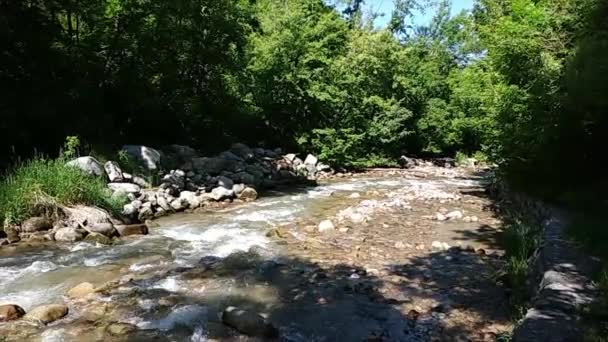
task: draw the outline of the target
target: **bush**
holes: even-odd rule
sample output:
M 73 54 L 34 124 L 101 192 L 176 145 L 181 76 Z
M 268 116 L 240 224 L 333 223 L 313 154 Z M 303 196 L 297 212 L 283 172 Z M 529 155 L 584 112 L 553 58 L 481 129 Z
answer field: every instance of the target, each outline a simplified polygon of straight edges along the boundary
M 47 160 L 43 158 L 37 158 L 24 163 L 13 168 L 0 183 L 0 219 L 6 224 L 17 223 L 32 215 L 49 214 L 49 209 L 54 209 L 58 206 L 81 204 L 95 205 L 113 212 L 120 210 L 124 200 L 113 198 L 104 181 L 100 178 L 89 176 L 78 169 L 65 166 L 65 160 Z

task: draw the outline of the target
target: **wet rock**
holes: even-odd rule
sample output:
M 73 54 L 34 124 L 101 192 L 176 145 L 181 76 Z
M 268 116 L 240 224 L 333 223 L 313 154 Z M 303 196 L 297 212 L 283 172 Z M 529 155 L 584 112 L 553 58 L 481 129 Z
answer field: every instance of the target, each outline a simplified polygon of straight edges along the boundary
M 24 317 L 24 319 L 31 321 L 41 322 L 45 324 L 51 323 L 64 317 L 68 314 L 69 311 L 67 306 L 63 304 L 51 304 L 37 307 L 28 312 Z
M 21 239 L 19 235 L 19 233 L 14 227 L 8 226 L 7 228 L 6 226 L 4 231 L 6 235 L 6 241 L 8 241 L 10 243 L 15 243 L 20 241 Z
M 281 228 L 273 228 L 269 230 L 268 230 L 265 235 L 270 238 L 285 238 L 287 237 L 287 233 L 285 229 Z
M 246 187 L 240 194 L 237 195 L 238 199 L 245 201 L 253 201 L 258 198 L 258 194 L 256 190 L 250 187 Z
M 61 228 L 56 231 L 54 237 L 55 241 L 68 242 L 74 242 L 83 240 L 84 236 L 84 234 L 78 230 L 74 228 L 70 227 L 64 227 L 66 228 Z
M 108 161 L 104 164 L 104 168 L 110 182 L 122 182 L 124 179 L 123 173 L 120 167 L 116 162 L 112 161 Z
M 137 330 L 137 328 L 133 325 L 126 323 L 112 323 L 107 327 L 107 331 L 110 335 L 115 336 L 122 336 L 127 335 Z
M 127 194 L 130 193 L 139 193 L 141 190 L 140 186 L 130 183 L 109 183 L 107 186 L 114 192 L 123 193 Z
M 211 196 L 214 200 L 219 201 L 226 199 L 229 199 L 234 197 L 234 191 L 231 189 L 227 189 L 223 187 L 216 187 L 218 188 L 214 188 L 211 192 Z
M 0 241 L 0 246 L 4 246 L 9 244 L 11 242 L 7 241 L 9 240 L 5 238 L 1 238 Z
M 74 287 L 67 292 L 68 297 L 73 298 L 82 298 L 87 296 L 95 292 L 95 288 L 93 284 L 86 282 L 84 282 Z
M 68 166 L 77 168 L 91 175 L 97 176 L 101 176 L 104 174 L 104 170 L 101 164 L 95 158 L 88 156 L 84 156 L 86 157 L 81 157 L 73 160 L 65 164 Z
M 105 235 L 98 233 L 89 233 L 84 239 L 84 241 L 106 245 L 111 245 L 112 243 L 112 239 Z
M 148 234 L 148 229 L 146 225 L 144 224 L 135 224 L 131 225 L 116 225 L 115 227 L 121 237 L 133 235 L 144 235 Z
M 318 226 L 318 231 L 322 233 L 335 230 L 335 227 L 331 220 L 325 220 L 321 222 L 320 223 Z
M 90 233 L 96 233 L 104 235 L 108 237 L 113 237 L 116 233 L 116 231 L 113 224 L 111 223 L 94 223 L 84 228 Z
M 225 309 L 222 315 L 222 319 L 223 323 L 234 328 L 240 332 L 250 336 L 257 337 L 274 338 L 278 337 L 278 330 L 268 322 L 266 320 L 263 316 L 254 312 L 237 308 L 232 306 Z
M 21 231 L 29 233 L 48 230 L 52 228 L 52 222 L 46 218 L 42 217 L 31 217 L 23 222 L 21 226 Z
M 25 315 L 25 313 L 24 309 L 17 305 L 13 304 L 7 304 L 3 305 L 0 305 L 0 322 L 5 322 L 19 319 Z
M 152 148 L 146 146 L 140 145 L 126 145 L 122 147 L 122 151 L 126 153 L 131 157 L 140 163 L 140 165 L 149 170 L 157 170 L 160 166 L 161 156 L 160 152 Z

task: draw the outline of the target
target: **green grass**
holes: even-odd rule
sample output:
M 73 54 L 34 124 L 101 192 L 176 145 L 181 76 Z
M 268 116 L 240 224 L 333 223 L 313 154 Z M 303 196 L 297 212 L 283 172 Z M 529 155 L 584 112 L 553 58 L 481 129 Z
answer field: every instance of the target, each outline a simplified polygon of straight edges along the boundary
M 44 214 L 48 215 L 60 205 L 71 205 L 80 204 L 95 205 L 113 212 L 121 209 L 124 199 L 113 199 L 103 179 L 85 174 L 78 169 L 65 166 L 65 160 L 48 160 L 41 158 L 37 158 L 16 166 L 6 174 L 0 182 L 0 220 L 6 224 L 18 223 L 30 216 Z
M 517 216 L 512 213 L 506 213 L 505 218 L 505 223 L 506 227 L 502 239 L 502 243 L 505 250 L 507 262 L 503 271 L 504 275 L 503 281 L 510 290 L 510 303 L 513 310 L 513 315 L 515 319 L 520 319 L 525 313 L 529 298 L 527 282 L 529 274 L 529 263 L 531 258 L 540 244 L 542 230 L 541 225 L 530 218 L 520 215 Z

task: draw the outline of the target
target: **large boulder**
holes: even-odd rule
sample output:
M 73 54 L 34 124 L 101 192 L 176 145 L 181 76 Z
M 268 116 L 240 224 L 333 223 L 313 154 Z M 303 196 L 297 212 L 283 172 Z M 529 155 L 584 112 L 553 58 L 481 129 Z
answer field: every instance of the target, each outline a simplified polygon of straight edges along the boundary
M 113 192 L 120 193 L 124 193 L 126 194 L 133 193 L 135 194 L 140 192 L 141 190 L 140 186 L 130 183 L 110 183 L 107 185 Z
M 215 175 L 219 175 L 222 171 L 235 172 L 239 169 L 242 163 L 238 161 L 226 159 L 218 157 L 209 158 L 207 157 L 202 157 L 200 158 L 193 158 L 192 163 L 193 169 L 197 172 L 201 174 Z
M 78 230 L 74 228 L 70 227 L 64 227 L 66 228 L 61 228 L 56 231 L 54 237 L 55 241 L 66 242 L 74 242 L 83 240 L 84 236 L 84 234 Z
M 181 162 L 185 162 L 188 161 L 197 156 L 197 151 L 193 148 L 188 146 L 182 145 L 174 144 L 169 146 L 170 152 L 175 155 L 179 158 Z
M 90 233 L 84 238 L 84 242 L 85 241 L 93 243 L 98 243 L 104 245 L 111 245 L 112 243 L 112 239 L 107 236 L 104 235 L 99 233 Z
M 78 205 L 73 207 L 63 208 L 63 213 L 65 217 L 66 225 L 71 226 L 87 226 L 92 225 L 98 223 L 103 223 L 112 222 L 112 216 L 106 211 L 100 208 L 89 206 Z
M 227 189 L 223 187 L 216 187 L 218 188 L 214 188 L 211 192 L 211 196 L 214 200 L 219 201 L 226 199 L 229 199 L 234 197 L 234 191 L 231 189 Z
M 125 145 L 121 150 L 137 161 L 147 170 L 156 170 L 159 168 L 161 159 L 161 154 L 159 151 L 149 147 L 141 145 Z
M 41 322 L 47 324 L 53 322 L 62 318 L 66 316 L 69 311 L 67 306 L 63 304 L 51 304 L 37 307 L 28 312 L 23 318 L 30 321 Z
M 256 190 L 250 187 L 246 187 L 245 189 L 238 194 L 238 199 L 245 201 L 253 201 L 258 198 L 258 194 Z
M 89 174 L 96 176 L 104 176 L 104 170 L 101 164 L 95 158 L 88 156 L 84 157 L 80 157 L 66 163 L 67 166 L 77 168 Z
M 146 222 L 144 221 L 154 217 L 154 210 L 153 210 L 151 202 L 145 202 L 139 209 L 138 216 L 138 220 L 141 222 Z
M 17 305 L 13 304 L 7 304 L 5 305 L 0 305 L 0 322 L 5 322 L 19 319 L 20 318 L 25 315 L 25 313 L 24 309 Z
M 233 180 L 227 177 L 223 176 L 219 176 L 218 179 L 218 185 L 227 189 L 231 189 L 234 184 Z
M 197 208 L 201 205 L 201 201 L 200 200 L 197 196 L 195 192 L 188 191 L 184 191 L 180 193 L 180 197 L 179 197 L 182 201 L 186 203 L 188 208 L 193 209 Z
M 237 308 L 232 306 L 225 309 L 222 314 L 222 319 L 223 323 L 239 331 L 240 332 L 253 337 L 274 338 L 278 337 L 278 330 L 268 322 L 266 320 L 263 316 L 254 312 Z
M 108 161 L 104 164 L 104 168 L 110 182 L 120 182 L 124 181 L 124 178 L 123 173 L 118 163 L 112 161 Z
M 23 222 L 21 226 L 21 232 L 29 233 L 48 230 L 52 228 L 52 222 L 46 218 L 42 217 L 31 217 Z

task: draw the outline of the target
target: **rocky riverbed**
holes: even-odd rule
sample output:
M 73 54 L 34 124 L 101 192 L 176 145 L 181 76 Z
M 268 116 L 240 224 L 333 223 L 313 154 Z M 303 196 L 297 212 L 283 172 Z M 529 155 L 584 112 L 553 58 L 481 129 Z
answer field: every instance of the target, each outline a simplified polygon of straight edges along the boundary
M 267 191 L 258 201 L 238 204 L 220 210 L 212 208 L 160 218 L 146 236 L 126 237 L 110 246 L 88 241 L 67 244 L 55 243 L 42 250 L 23 244 L 0 249 L 0 319 L 5 312 L 7 322 L 0 323 L 0 341 L 148 341 L 263 340 L 276 339 L 286 341 L 493 341 L 511 328 L 505 291 L 494 280 L 504 261 L 496 242 L 501 222 L 488 209 L 492 204 L 483 191 L 483 177 L 471 170 L 426 165 L 404 170 L 376 171 L 319 182 L 319 186 Z

